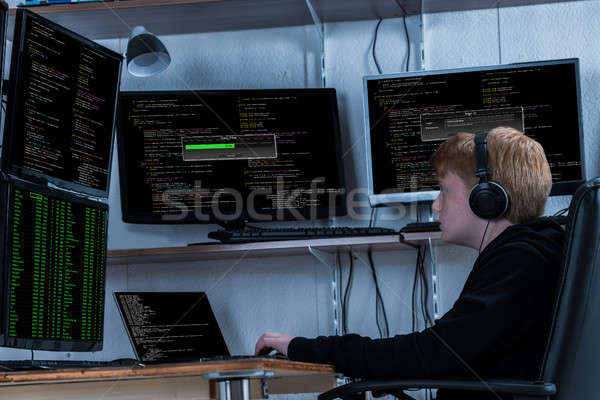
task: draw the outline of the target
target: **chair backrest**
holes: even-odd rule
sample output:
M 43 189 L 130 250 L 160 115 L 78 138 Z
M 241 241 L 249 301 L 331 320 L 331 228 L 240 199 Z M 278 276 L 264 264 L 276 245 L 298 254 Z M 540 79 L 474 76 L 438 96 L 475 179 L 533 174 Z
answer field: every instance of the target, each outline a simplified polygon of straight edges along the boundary
M 575 399 L 600 399 L 600 355 L 597 350 L 600 340 L 600 178 L 596 178 L 581 186 L 574 195 L 569 208 L 569 216 L 566 229 L 567 239 L 563 268 L 556 307 L 542 372 L 542 379 L 547 382 L 554 382 L 557 386 L 556 400 Z

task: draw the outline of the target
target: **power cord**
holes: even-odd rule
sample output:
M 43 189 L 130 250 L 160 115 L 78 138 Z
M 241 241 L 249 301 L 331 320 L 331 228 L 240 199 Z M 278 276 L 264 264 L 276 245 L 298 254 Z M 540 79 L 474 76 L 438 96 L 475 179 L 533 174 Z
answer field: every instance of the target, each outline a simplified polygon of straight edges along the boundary
M 502 64 L 502 54 L 501 39 L 501 35 L 500 14 L 500 2 L 497 2 L 496 12 L 497 14 L 497 26 L 498 46 L 498 64 Z
M 419 245 L 417 248 L 417 256 L 414 275 L 413 279 L 411 311 L 412 311 L 412 331 L 414 332 L 419 329 L 418 313 L 420 312 L 424 322 L 424 326 L 425 330 L 428 326 L 433 326 L 433 319 L 431 316 L 427 303 L 429 296 L 429 287 L 426 273 L 425 264 L 427 254 L 428 244 L 424 245 Z M 422 209 L 417 203 L 417 223 L 423 220 L 421 213 Z
M 377 208 L 372 208 L 370 217 L 369 228 L 372 228 L 375 222 L 376 222 L 377 214 Z
M 372 255 L 372 251 L 370 248 L 368 251 L 368 257 L 373 279 L 375 285 L 376 293 L 376 322 L 380 337 L 381 338 L 389 338 L 389 325 L 384 303 L 378 283 L 377 277 Z M 382 333 L 382 328 L 379 321 L 379 317 L 380 309 L 384 320 L 384 328 Z
M 343 286 L 342 281 L 342 269 L 341 258 L 339 250 L 337 250 L 336 253 L 336 263 L 335 263 L 338 273 L 338 277 L 337 287 L 339 295 L 341 296 Z M 340 314 L 341 312 L 340 319 L 340 329 L 343 335 L 344 333 L 345 335 L 344 316 L 344 311 L 343 307 L 339 307 L 341 308 Z M 341 304 L 341 297 L 339 300 Z
M 415 266 L 415 270 L 413 280 L 412 294 L 411 301 L 411 332 L 415 332 L 417 328 L 416 321 L 417 323 L 416 316 L 416 290 L 417 286 L 418 278 L 419 265 L 421 257 L 421 246 L 417 246 L 417 258 Z
M 420 297 L 420 309 L 424 322 L 424 327 L 426 330 L 429 326 L 433 326 L 433 322 L 427 306 L 427 300 L 429 296 L 429 290 L 425 272 L 425 262 L 428 245 L 423 246 L 418 246 L 417 251 L 417 257 L 412 292 L 412 311 L 411 315 L 412 319 L 412 332 L 418 331 L 419 325 L 418 327 L 417 296 L 417 287 L 419 287 Z M 425 394 L 426 399 L 431 399 L 433 396 L 431 389 L 426 389 Z
M 424 322 L 424 327 L 426 328 L 433 325 L 433 321 L 427 303 L 429 296 L 429 288 L 425 271 L 425 264 L 427 245 L 417 247 L 417 258 L 415 267 L 415 271 L 413 279 L 411 311 L 412 325 L 411 324 L 413 333 L 419 329 L 418 314 L 420 312 Z M 417 292 L 419 295 L 417 298 Z
M 429 307 L 427 307 L 427 301 L 429 297 L 429 288 L 425 270 L 425 263 L 428 246 L 427 243 L 422 249 L 423 253 L 421 258 L 422 262 L 420 266 L 421 288 L 422 286 L 421 297 L 421 310 L 425 325 L 425 329 L 433 325 L 433 320 L 430 314 Z
M 407 12 L 399 1 L 400 0 L 395 0 L 396 3 L 402 11 L 403 13 L 403 24 L 405 35 L 407 48 L 405 70 L 407 72 L 409 71 L 410 51 L 410 42 L 408 30 L 406 20 Z
M 380 17 L 376 25 L 372 47 L 372 56 L 376 66 L 378 73 L 378 74 L 382 74 L 382 71 L 378 62 L 376 55 L 376 45 L 378 36 L 378 32 L 381 24 L 382 22 L 382 18 Z
M 399 1 L 400 0 L 395 0 L 396 3 L 403 12 L 402 20 L 403 18 L 403 26 L 404 30 L 407 49 L 406 53 L 405 64 L 405 71 L 408 72 L 409 70 L 411 52 L 410 43 L 410 39 L 406 19 L 407 13 L 405 9 Z M 374 38 L 372 46 L 372 57 L 377 68 L 378 74 L 382 74 L 382 70 L 379 64 L 378 60 L 376 56 L 376 46 L 378 35 L 379 29 L 382 22 L 382 18 L 380 16 L 376 25 L 374 34 Z
M 342 303 L 342 333 L 347 335 L 348 329 L 348 324 L 347 320 L 348 310 L 347 312 L 348 298 L 349 294 L 352 283 L 354 265 L 353 260 L 353 255 L 350 249 L 348 253 L 350 260 L 350 265 L 348 278 L 343 298 Z

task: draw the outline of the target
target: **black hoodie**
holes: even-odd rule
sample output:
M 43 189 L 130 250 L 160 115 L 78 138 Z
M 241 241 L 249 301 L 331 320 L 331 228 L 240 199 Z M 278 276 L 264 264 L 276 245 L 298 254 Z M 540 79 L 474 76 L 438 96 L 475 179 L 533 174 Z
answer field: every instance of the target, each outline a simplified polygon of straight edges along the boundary
M 564 233 L 561 227 L 546 217 L 529 222 L 510 226 L 492 241 L 477 258 L 458 299 L 450 310 L 430 328 L 417 332 L 386 339 L 372 339 L 354 334 L 309 339 L 298 337 L 289 342 L 288 355 L 291 360 L 332 364 L 341 372 L 350 377 L 373 379 L 394 378 L 435 378 L 462 377 L 466 379 L 504 378 L 511 379 L 538 380 L 552 316 L 564 247 Z M 437 399 L 499 399 L 493 393 L 445 391 L 439 390 Z

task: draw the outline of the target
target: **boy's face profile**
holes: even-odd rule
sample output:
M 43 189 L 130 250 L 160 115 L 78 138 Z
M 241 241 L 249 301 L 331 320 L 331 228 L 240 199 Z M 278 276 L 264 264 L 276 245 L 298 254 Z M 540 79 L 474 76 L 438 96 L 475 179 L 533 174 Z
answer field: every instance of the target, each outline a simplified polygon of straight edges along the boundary
M 477 216 L 471 211 L 468 200 L 470 191 L 460 177 L 452 172 L 447 172 L 444 177 L 439 179 L 440 189 L 440 193 L 438 197 L 434 202 L 432 206 L 433 211 L 439 214 L 439 220 L 441 225 L 442 239 L 447 242 L 463 245 L 469 245 L 471 242 L 470 237 L 478 221 Z

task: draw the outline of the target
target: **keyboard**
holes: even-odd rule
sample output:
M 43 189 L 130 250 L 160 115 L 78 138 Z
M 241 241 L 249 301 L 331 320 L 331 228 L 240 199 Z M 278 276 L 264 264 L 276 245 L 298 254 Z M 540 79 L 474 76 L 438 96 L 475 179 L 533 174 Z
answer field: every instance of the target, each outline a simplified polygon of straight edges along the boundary
M 134 359 L 124 358 L 111 361 L 66 360 L 32 360 L 28 359 L 16 360 L 0 360 L 0 372 L 36 370 L 52 370 L 93 368 L 102 367 L 121 367 L 144 366 L 144 363 Z M 226 361 L 245 359 L 277 359 L 288 360 L 287 356 L 278 353 L 271 355 L 233 355 L 227 356 L 223 355 L 200 358 L 192 361 L 197 362 Z
M 305 228 L 283 228 L 277 229 L 247 228 L 241 229 L 221 230 L 208 233 L 208 237 L 226 243 L 243 243 L 265 241 L 296 240 L 305 239 L 336 238 L 366 236 L 395 235 L 399 233 L 396 230 L 387 228 L 349 227 Z
M 217 356 L 205 357 L 200 359 L 200 362 L 223 361 L 239 360 L 248 359 L 275 359 L 288 360 L 288 357 L 282 354 L 278 353 L 273 355 L 237 355 L 223 356 L 225 355 Z
M 434 221 L 430 222 L 417 222 L 409 223 L 400 230 L 400 233 L 405 233 L 428 232 L 439 231 L 441 230 L 439 221 Z
M 98 361 L 76 360 L 34 360 L 26 359 L 24 360 L 0 360 L 0 371 L 41 370 L 76 369 L 102 367 L 123 367 L 140 365 L 140 361 L 133 359 L 121 359 L 110 361 Z

